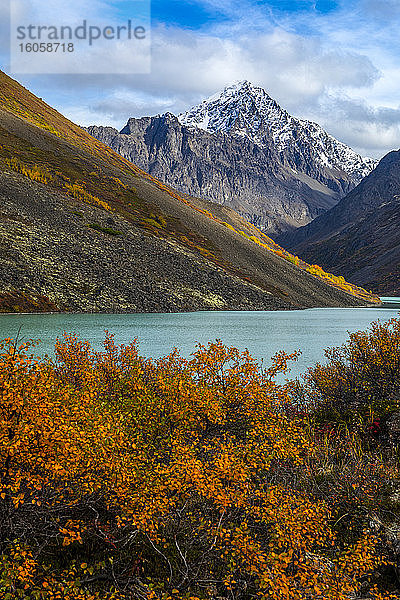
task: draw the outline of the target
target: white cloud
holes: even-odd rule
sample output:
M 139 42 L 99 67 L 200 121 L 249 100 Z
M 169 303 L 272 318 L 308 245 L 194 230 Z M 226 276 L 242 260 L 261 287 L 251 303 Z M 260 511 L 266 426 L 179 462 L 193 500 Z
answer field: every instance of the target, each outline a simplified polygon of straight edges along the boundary
M 338 11 L 327 15 L 307 12 L 285 16 L 251 0 L 196 0 L 207 8 L 225 14 L 226 21 L 211 22 L 199 31 L 184 30 L 175 27 L 159 26 L 153 32 L 152 71 L 150 76 L 52 77 L 33 81 L 35 89 L 52 101 L 69 116 L 84 124 L 96 122 L 122 127 L 129 116 L 142 116 L 168 111 L 178 113 L 237 79 L 247 79 L 262 86 L 287 109 L 297 116 L 316 120 L 337 137 L 362 152 L 379 156 L 400 145 L 400 121 L 398 93 L 400 82 L 398 25 L 400 20 L 399 0 L 360 0 L 348 2 Z M 387 19 L 379 17 L 379 27 L 376 26 L 378 7 L 385 8 Z M 108 59 L 113 65 L 125 58 L 116 53 Z
M 177 102 L 189 102 L 214 92 L 234 80 L 246 78 L 265 87 L 273 95 L 292 108 L 308 99 L 318 98 L 327 88 L 347 86 L 362 87 L 372 84 L 378 76 L 378 71 L 367 57 L 348 52 L 326 52 L 317 40 L 308 40 L 280 29 L 275 29 L 269 34 L 254 36 L 243 35 L 234 40 L 190 32 L 183 32 L 179 29 L 162 27 L 153 33 L 153 65 L 151 77 L 136 77 L 120 82 L 121 98 L 129 88 L 132 94 L 137 87 L 137 97 L 147 94 L 153 97 L 172 98 Z M 114 77 L 105 76 L 102 80 L 103 89 L 112 90 L 112 96 L 117 97 Z M 162 99 L 161 104 L 167 103 Z M 119 60 L 117 54 L 114 59 Z

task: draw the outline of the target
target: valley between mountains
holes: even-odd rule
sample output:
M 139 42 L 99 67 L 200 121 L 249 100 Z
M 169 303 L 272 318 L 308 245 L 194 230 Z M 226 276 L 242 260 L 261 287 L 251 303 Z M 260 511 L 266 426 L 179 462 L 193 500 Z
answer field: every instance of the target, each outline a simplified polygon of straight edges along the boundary
M 335 206 L 308 225 L 280 237 L 279 241 L 291 251 L 300 254 L 304 259 L 317 262 L 325 268 L 342 274 L 351 281 L 360 285 L 365 285 L 383 295 L 392 296 L 400 296 L 400 151 L 393 151 L 384 157 L 373 172 L 367 177 L 350 193 Z
M 93 126 L 87 128 L 90 134 L 162 181 L 183 192 L 209 199 L 226 207 L 232 208 L 290 252 L 308 263 L 320 265 L 323 269 L 382 295 L 400 296 L 400 230 L 399 226 L 400 170 L 399 151 L 393 151 L 380 161 L 361 156 L 323 130 L 318 124 L 293 117 L 262 89 L 243 80 L 232 85 L 177 117 L 169 113 L 152 117 L 130 118 L 121 132 L 109 127 Z
M 205 310 L 283 310 L 320 306 L 363 306 L 380 302 L 376 296 L 292 255 L 227 205 L 218 204 L 177 191 L 120 155 L 68 120 L 4 73 L 0 73 L 0 311 L 7 312 L 72 311 L 95 312 L 159 312 Z M 352 174 L 333 167 L 321 168 L 318 177 L 330 186 L 334 194 L 341 195 L 374 165 L 354 158 Z M 199 128 L 191 123 L 189 128 L 195 135 Z M 188 113 L 185 120 L 198 118 Z

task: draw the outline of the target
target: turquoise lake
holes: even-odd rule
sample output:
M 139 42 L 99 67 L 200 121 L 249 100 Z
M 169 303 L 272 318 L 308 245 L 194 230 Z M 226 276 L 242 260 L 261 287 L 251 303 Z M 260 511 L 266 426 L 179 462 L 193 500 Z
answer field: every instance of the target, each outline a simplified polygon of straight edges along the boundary
M 36 351 L 37 355 L 52 354 L 56 338 L 67 332 L 76 332 L 81 339 L 89 340 L 96 349 L 101 349 L 105 329 L 114 334 L 117 343 L 128 343 L 137 337 L 141 355 L 155 358 L 168 354 L 174 347 L 178 347 L 184 356 L 189 356 L 195 349 L 196 344 L 220 339 L 226 344 L 243 349 L 248 348 L 254 357 L 264 360 L 264 364 L 268 365 L 273 354 L 280 350 L 291 352 L 301 349 L 302 355 L 292 366 L 290 376 L 296 376 L 318 361 L 323 361 L 325 348 L 340 345 L 346 340 L 349 332 L 367 328 L 371 322 L 379 319 L 384 321 L 397 316 L 400 310 L 400 298 L 384 298 L 385 305 L 381 308 L 320 308 L 297 311 L 229 312 L 208 312 L 153 314 L 10 314 L 0 316 L 0 339 L 17 336 L 19 330 L 19 339 L 23 341 L 30 339 L 42 340 Z

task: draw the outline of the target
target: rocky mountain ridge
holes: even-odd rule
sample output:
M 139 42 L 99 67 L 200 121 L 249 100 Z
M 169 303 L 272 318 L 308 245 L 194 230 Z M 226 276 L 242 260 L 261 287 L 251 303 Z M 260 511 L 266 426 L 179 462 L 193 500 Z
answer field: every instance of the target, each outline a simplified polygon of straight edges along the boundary
M 324 169 L 330 169 L 344 172 L 356 186 L 378 164 L 374 159 L 363 157 L 325 131 L 318 124 L 308 120 L 298 119 L 292 116 L 277 103 L 263 88 L 255 86 L 247 81 L 239 81 L 227 87 L 219 94 L 213 96 L 186 112 L 179 115 L 178 119 L 183 125 L 195 127 L 213 133 L 219 132 L 242 137 L 246 137 L 261 147 L 269 147 L 272 143 L 283 163 L 312 177 L 316 175 L 319 168 L 321 176 Z
M 315 123 L 295 119 L 284 110 L 262 89 L 240 81 L 177 117 L 169 113 L 153 117 L 131 118 L 120 132 L 110 127 L 92 126 L 86 129 L 91 134 L 152 175 L 183 192 L 231 207 L 270 235 L 274 236 L 306 224 L 333 206 L 375 166 L 375 160 L 363 158 L 327 133 Z

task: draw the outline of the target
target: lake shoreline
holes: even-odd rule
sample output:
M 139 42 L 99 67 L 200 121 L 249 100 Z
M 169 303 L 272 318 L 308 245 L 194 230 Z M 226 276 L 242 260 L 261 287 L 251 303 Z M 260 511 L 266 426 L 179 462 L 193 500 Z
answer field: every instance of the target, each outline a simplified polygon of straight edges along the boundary
M 88 341 L 97 351 L 102 349 L 106 330 L 114 335 L 116 343 L 127 345 L 137 339 L 140 354 L 155 360 L 169 354 L 173 348 L 179 348 L 182 356 L 189 357 L 196 349 L 196 345 L 219 339 L 226 345 L 243 351 L 247 348 L 254 358 L 268 364 L 272 356 L 282 350 L 289 354 L 301 350 L 302 355 L 291 367 L 290 377 L 301 375 L 307 367 L 324 359 L 324 348 L 341 345 L 348 338 L 348 332 L 366 329 L 375 320 L 385 321 L 397 316 L 400 308 L 400 303 L 389 306 L 382 305 L 370 307 L 318 308 L 283 310 L 247 311 L 223 311 L 219 310 L 166 313 L 15 313 L 0 315 L 0 339 L 17 338 L 23 343 L 29 340 L 40 340 L 40 344 L 34 348 L 34 353 L 42 356 L 46 354 L 54 355 L 54 345 L 57 338 L 62 339 L 64 332 L 77 334 L 79 339 Z
M 319 309 L 337 309 L 341 310 L 345 309 L 364 308 L 377 308 L 387 306 L 386 303 L 381 302 L 381 304 L 373 303 L 366 303 L 365 305 L 353 306 L 320 306 L 267 309 L 236 309 L 215 308 L 190 310 L 172 311 L 167 311 L 163 310 L 157 311 L 134 311 L 122 312 L 116 311 L 112 312 L 102 311 L 61 311 L 19 312 L 0 312 L 0 316 L 23 315 L 136 315 L 179 314 L 214 313 L 230 312 L 233 313 L 244 313 L 251 312 L 260 313 L 269 312 L 273 313 L 278 312 L 286 312 L 303 311 Z M 399 307 L 400 310 L 400 302 Z

